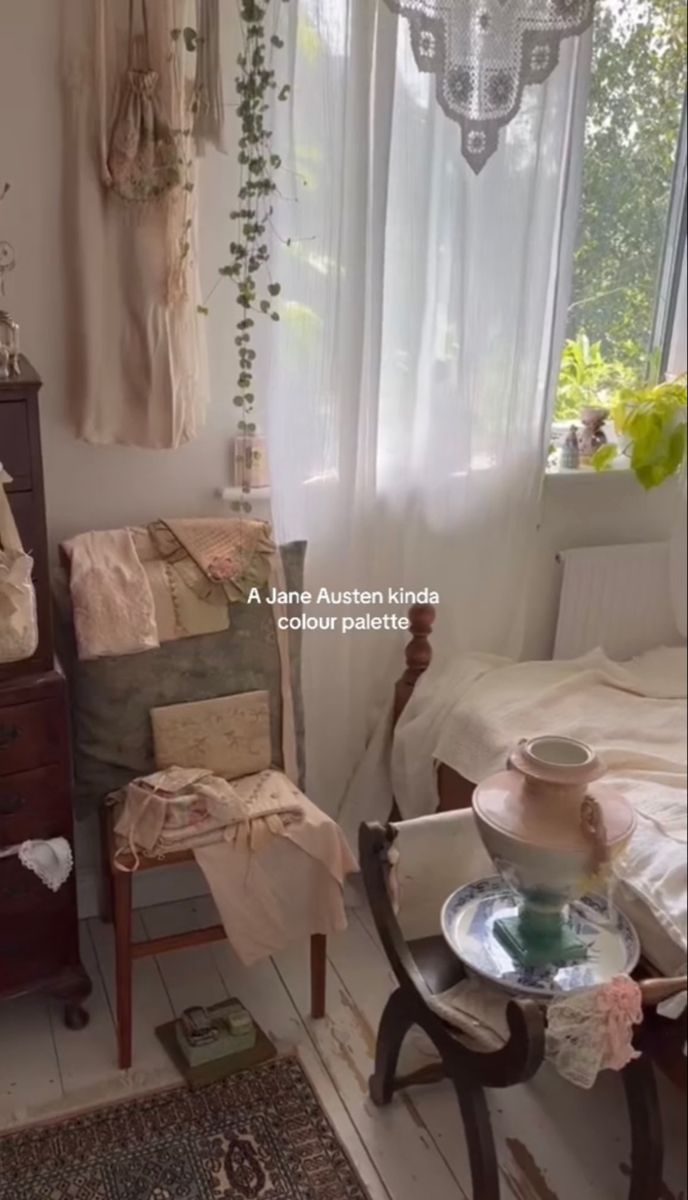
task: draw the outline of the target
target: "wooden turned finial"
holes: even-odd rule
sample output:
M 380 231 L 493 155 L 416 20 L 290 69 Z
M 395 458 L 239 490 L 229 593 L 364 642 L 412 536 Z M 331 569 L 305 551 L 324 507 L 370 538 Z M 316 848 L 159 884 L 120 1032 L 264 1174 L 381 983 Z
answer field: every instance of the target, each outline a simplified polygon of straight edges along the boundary
M 405 651 L 406 668 L 395 688 L 394 721 L 395 725 L 411 697 L 418 680 L 431 664 L 433 655 L 430 640 L 437 614 L 434 606 L 429 604 L 416 604 L 409 611 L 410 630 L 412 638 Z

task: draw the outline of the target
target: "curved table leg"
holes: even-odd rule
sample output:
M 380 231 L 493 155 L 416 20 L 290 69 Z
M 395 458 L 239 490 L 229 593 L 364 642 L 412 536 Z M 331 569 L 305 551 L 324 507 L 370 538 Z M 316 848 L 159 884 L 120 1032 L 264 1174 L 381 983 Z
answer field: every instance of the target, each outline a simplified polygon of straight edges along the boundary
M 393 1098 L 395 1080 L 400 1052 L 406 1036 L 415 1022 L 410 1013 L 409 1007 L 401 988 L 390 997 L 382 1016 L 377 1039 L 376 1050 L 375 1072 L 369 1082 L 369 1090 L 372 1101 L 377 1107 L 387 1106 Z
M 468 1085 L 454 1076 L 453 1081 L 460 1107 L 464 1125 L 470 1161 L 473 1195 L 476 1200 L 500 1200 L 499 1170 L 491 1119 L 484 1090 L 478 1086 Z
M 629 1200 L 659 1200 L 662 1193 L 664 1154 L 662 1119 L 654 1070 L 649 1058 L 644 1055 L 628 1065 L 622 1073 L 630 1119 L 631 1133 L 631 1179 Z

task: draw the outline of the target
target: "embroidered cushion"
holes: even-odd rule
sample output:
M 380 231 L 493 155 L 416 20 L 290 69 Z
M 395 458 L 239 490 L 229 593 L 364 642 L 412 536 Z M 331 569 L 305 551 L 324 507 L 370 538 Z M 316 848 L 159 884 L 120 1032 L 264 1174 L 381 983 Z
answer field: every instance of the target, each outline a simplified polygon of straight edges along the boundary
M 156 767 L 150 712 L 154 708 L 258 691 L 270 693 L 270 734 L 273 768 L 282 769 L 280 664 L 272 608 L 265 604 L 232 604 L 230 630 L 170 642 L 142 654 L 82 662 L 77 659 L 66 584 L 63 575 L 56 589 L 60 654 L 69 681 L 72 707 L 77 815 L 84 817 L 96 809 L 103 797 L 129 783 L 134 778 L 152 773 Z M 302 787 L 305 773 L 303 706 L 301 684 L 301 634 L 290 631 L 289 636 L 299 775 Z M 301 541 L 280 547 L 288 592 L 302 593 L 306 544 Z M 291 605 L 288 610 L 289 617 L 301 616 L 300 607 Z
M 156 708 L 151 711 L 156 765 L 161 770 L 175 766 L 192 768 L 203 767 L 214 775 L 226 780 L 233 780 L 263 772 L 271 766 L 271 756 L 269 696 L 267 692 L 253 692 L 208 700 Z

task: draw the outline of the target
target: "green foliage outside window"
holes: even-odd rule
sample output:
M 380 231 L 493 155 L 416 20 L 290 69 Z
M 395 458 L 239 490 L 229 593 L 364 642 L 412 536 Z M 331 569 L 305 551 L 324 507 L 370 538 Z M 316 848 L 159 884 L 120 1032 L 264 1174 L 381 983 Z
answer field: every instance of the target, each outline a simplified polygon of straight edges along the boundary
M 637 373 L 649 344 L 686 86 L 686 8 L 684 0 L 601 0 L 596 15 L 594 59 L 588 113 L 581 213 L 568 332 L 573 341 L 583 329 L 593 346 L 599 342 L 601 356 L 611 367 L 621 363 Z

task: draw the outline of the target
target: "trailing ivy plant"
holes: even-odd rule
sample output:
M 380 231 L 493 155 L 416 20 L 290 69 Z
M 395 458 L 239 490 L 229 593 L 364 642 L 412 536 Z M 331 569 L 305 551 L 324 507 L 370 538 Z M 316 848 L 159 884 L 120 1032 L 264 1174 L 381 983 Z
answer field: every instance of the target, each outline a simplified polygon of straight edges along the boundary
M 238 0 L 243 46 L 237 59 L 238 71 L 235 82 L 238 101 L 236 112 L 240 125 L 238 148 L 239 184 L 237 203 L 230 215 L 235 227 L 228 262 L 220 268 L 220 275 L 229 278 L 236 286 L 236 301 L 240 311 L 235 337 L 239 367 L 233 404 L 239 411 L 238 432 L 250 436 L 256 432 L 253 412 L 255 403 L 254 376 L 256 353 L 254 338 L 256 316 L 263 316 L 276 322 L 281 319 L 274 303 L 281 292 L 281 285 L 270 276 L 268 267 L 270 255 L 269 232 L 277 187 L 274 176 L 283 163 L 273 147 L 273 133 L 268 120 L 273 100 L 287 101 L 291 90 L 288 84 L 280 85 L 271 63 L 273 49 L 281 49 L 285 44 L 277 33 L 266 28 L 273 4 L 289 0 Z M 235 509 L 251 510 L 245 494 L 243 501 L 235 503 Z M 243 491 L 250 493 L 250 483 L 244 483 Z
M 235 337 L 239 367 L 233 404 L 239 409 L 238 433 L 250 436 L 257 431 L 252 417 L 255 403 L 254 368 L 257 355 L 254 342 L 255 314 L 277 322 L 281 319 L 274 302 L 283 289 L 267 272 L 270 257 L 269 234 L 277 189 L 274 176 L 283 163 L 273 148 L 273 132 L 267 122 L 274 98 L 286 102 L 292 92 L 289 84 L 280 85 L 271 62 L 273 49 L 283 49 L 284 42 L 276 32 L 267 30 L 268 19 L 276 3 L 286 3 L 290 0 L 237 0 L 243 45 L 237 60 L 239 71 L 234 81 L 238 100 L 236 111 L 241 126 L 238 146 L 239 188 L 236 206 L 230 215 L 235 227 L 228 262 L 219 269 L 219 274 L 235 283 L 237 303 L 241 311 Z M 182 39 L 187 51 L 196 52 L 201 41 L 195 28 L 172 29 L 173 41 Z M 244 500 L 233 504 L 235 510 L 250 512 L 250 483 L 243 485 Z M 198 309 L 203 316 L 209 312 L 207 302 Z M 267 273 L 267 282 L 262 286 L 263 277 Z

